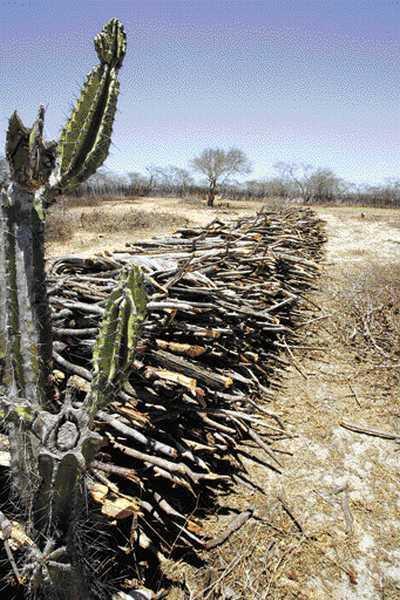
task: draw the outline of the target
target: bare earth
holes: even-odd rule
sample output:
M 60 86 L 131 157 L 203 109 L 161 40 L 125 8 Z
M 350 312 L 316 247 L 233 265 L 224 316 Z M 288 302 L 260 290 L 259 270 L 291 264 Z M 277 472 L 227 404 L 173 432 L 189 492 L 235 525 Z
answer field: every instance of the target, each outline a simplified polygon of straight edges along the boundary
M 249 472 L 265 494 L 241 488 L 220 501 L 225 508 L 240 510 L 255 506 L 258 519 L 249 521 L 226 545 L 205 555 L 209 565 L 196 570 L 183 561 L 177 565 L 166 561 L 165 567 L 174 583 L 168 598 L 212 599 L 223 598 L 354 600 L 393 599 L 400 597 L 399 447 L 394 440 L 355 433 L 340 427 L 343 421 L 387 432 L 400 432 L 400 411 L 398 389 L 394 387 L 390 369 L 376 368 L 373 372 L 357 357 L 357 350 L 342 344 L 337 333 L 337 324 L 344 328 L 351 326 L 342 318 L 337 299 L 338 290 L 351 286 L 354 274 L 375 264 L 384 265 L 400 263 L 400 217 L 396 211 L 381 209 L 323 208 L 316 210 L 327 223 L 328 240 L 326 260 L 321 277 L 319 290 L 309 297 L 321 310 L 316 316 L 324 317 L 305 328 L 304 339 L 298 343 L 314 349 L 297 348 L 284 381 L 284 385 L 268 408 L 277 413 L 293 438 L 278 443 L 282 452 L 283 474 L 278 474 L 249 462 Z M 197 224 L 205 224 L 215 217 L 225 219 L 256 211 L 257 203 L 232 203 L 230 207 L 213 211 L 177 200 L 146 200 L 137 201 L 144 210 L 154 209 L 155 204 L 165 210 L 177 211 Z M 110 239 L 75 240 L 67 247 L 52 245 L 48 253 L 56 254 L 115 248 L 132 236 L 114 234 Z M 221 514 L 209 519 L 209 532 L 220 533 L 235 513 L 221 508 Z M 156 223 L 153 230 L 146 232 L 132 232 L 133 237 L 147 237 L 163 230 L 162 223 Z

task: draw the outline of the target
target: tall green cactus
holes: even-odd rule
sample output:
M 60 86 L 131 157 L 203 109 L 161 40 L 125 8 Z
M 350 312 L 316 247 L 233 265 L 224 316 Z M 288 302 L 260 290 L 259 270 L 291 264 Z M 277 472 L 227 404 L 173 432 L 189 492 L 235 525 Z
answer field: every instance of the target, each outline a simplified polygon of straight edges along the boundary
M 122 26 L 116 19 L 112 19 L 95 38 L 94 43 L 100 63 L 88 74 L 79 98 L 73 110 L 69 120 L 63 129 L 58 147 L 58 170 L 54 184 L 64 189 L 71 189 L 92 175 L 107 157 L 111 139 L 112 127 L 117 105 L 119 90 L 118 72 L 122 64 L 126 49 L 126 37 Z
M 95 351 L 93 386 L 85 402 L 77 407 L 68 393 L 60 412 L 55 410 L 51 377 L 52 361 L 52 337 L 49 307 L 47 297 L 44 255 L 45 207 L 61 192 L 71 190 L 97 170 L 108 154 L 119 89 L 118 75 L 126 50 L 126 38 L 123 27 L 117 19 L 111 19 L 93 41 L 100 62 L 88 75 L 76 104 L 58 142 L 44 142 L 43 135 L 45 110 L 41 105 L 36 121 L 31 128 L 25 127 L 16 111 L 10 118 L 6 143 L 6 156 L 9 164 L 12 183 L 0 196 L 0 414 L 6 421 L 10 437 L 12 487 L 27 513 L 34 515 L 28 530 L 34 546 L 22 570 L 28 593 L 40 598 L 55 597 L 67 600 L 89 600 L 90 592 L 82 574 L 75 539 L 74 526 L 82 504 L 83 476 L 102 440 L 92 429 L 96 412 L 115 397 L 132 359 L 140 326 L 145 314 L 146 299 L 141 273 L 136 269 L 126 273 L 110 299 Z M 2 362 L 6 364 L 2 377 Z

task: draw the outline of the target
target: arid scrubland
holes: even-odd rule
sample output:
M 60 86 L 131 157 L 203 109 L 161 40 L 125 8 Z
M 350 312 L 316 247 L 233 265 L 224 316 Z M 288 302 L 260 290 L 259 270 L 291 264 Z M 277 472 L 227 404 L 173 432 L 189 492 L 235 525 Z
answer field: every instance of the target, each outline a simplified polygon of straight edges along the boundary
M 0 157 L 0 557 L 0 595 L 17 600 L 248 600 L 376 600 L 400 598 L 399 450 L 400 438 L 400 180 L 391 178 L 381 185 L 356 185 L 342 180 L 331 169 L 290 162 L 275 163 L 276 175 L 239 182 L 233 178 L 250 174 L 253 166 L 247 154 L 236 146 L 205 148 L 190 159 L 189 167 L 146 165 L 144 173 L 97 171 L 108 157 L 119 92 L 118 75 L 127 50 L 123 23 L 113 17 L 93 39 L 98 61 L 87 76 L 58 141 L 45 141 L 45 108 L 41 104 L 32 127 L 25 126 L 17 111 L 9 117 L 5 158 Z
M 328 239 L 326 254 L 317 289 L 307 295 L 309 315 L 299 330 L 296 342 L 289 347 L 282 346 L 281 357 L 284 373 L 280 388 L 265 406 L 278 418 L 284 435 L 275 447 L 283 466 L 281 474 L 266 472 L 260 450 L 249 441 L 243 446 L 260 464 L 243 458 L 249 481 L 253 482 L 258 491 L 241 485 L 220 498 L 217 514 L 207 516 L 205 531 L 212 540 L 224 533 L 238 513 L 242 514 L 250 508 L 254 516 L 223 545 L 207 551 L 202 550 L 196 562 L 190 552 L 162 557 L 162 572 L 146 581 L 151 588 L 167 590 L 168 599 L 257 598 L 352 599 L 397 598 L 399 593 L 397 499 L 398 483 L 396 445 L 400 419 L 398 392 L 400 311 L 399 290 L 400 218 L 396 210 L 359 207 L 313 207 L 326 224 Z M 213 220 L 228 223 L 239 217 L 253 215 L 264 206 L 279 208 L 280 203 L 266 199 L 247 201 L 219 200 L 212 211 L 197 200 L 177 198 L 113 198 L 65 199 L 49 210 L 46 251 L 49 262 L 62 255 L 91 256 L 94 252 L 106 256 L 138 240 L 169 234 L 183 227 L 205 227 Z
M 47 250 L 49 255 L 54 256 L 70 251 L 77 252 L 91 252 L 104 249 L 111 249 L 125 241 L 150 237 L 163 232 L 171 232 L 187 224 L 205 225 L 215 218 L 231 221 L 237 217 L 253 214 L 263 206 L 263 202 L 259 200 L 241 201 L 219 201 L 212 213 L 203 202 L 198 199 L 137 197 L 119 198 L 86 197 L 73 199 L 64 199 L 49 210 L 47 237 Z

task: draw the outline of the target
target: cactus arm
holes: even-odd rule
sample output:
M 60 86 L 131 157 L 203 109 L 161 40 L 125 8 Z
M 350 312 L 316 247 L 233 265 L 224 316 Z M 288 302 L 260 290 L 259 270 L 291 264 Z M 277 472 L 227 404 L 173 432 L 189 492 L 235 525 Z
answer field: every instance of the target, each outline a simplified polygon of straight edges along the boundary
M 59 173 L 54 187 L 65 190 L 71 189 L 95 172 L 104 161 L 108 153 L 119 91 L 118 72 L 122 64 L 126 49 L 126 37 L 123 27 L 118 20 L 112 19 L 104 27 L 101 33 L 97 35 L 94 41 L 100 64 L 91 71 L 87 77 L 78 100 L 72 111 L 70 118 L 63 129 L 58 147 L 58 165 Z
M 83 154 L 85 138 L 92 126 L 91 121 L 96 112 L 96 108 L 100 101 L 101 93 L 106 82 L 107 73 L 102 74 L 102 70 L 100 65 L 93 69 L 87 76 L 76 104 L 73 108 L 70 118 L 63 128 L 60 139 L 58 154 L 58 158 L 60 165 L 60 173 L 64 174 L 64 178 L 71 171 L 74 164 L 79 166 L 79 161 L 85 158 Z
M 146 316 L 148 298 L 145 290 L 143 272 L 137 267 L 133 267 L 130 272 L 127 283 L 127 295 L 130 306 L 130 313 L 128 323 L 127 345 L 128 351 L 126 366 L 128 369 L 132 361 L 141 327 L 142 323 Z
M 11 179 L 22 186 L 29 184 L 29 171 L 30 167 L 29 152 L 29 129 L 25 127 L 16 111 L 15 111 L 10 118 L 6 138 L 6 156 L 9 166 Z
M 97 340 L 94 348 L 93 355 L 94 375 L 98 377 L 102 373 L 108 383 L 112 381 L 111 370 L 112 372 L 112 360 L 117 350 L 114 342 L 118 335 L 118 323 L 121 317 L 119 312 L 119 308 L 121 301 L 120 289 L 116 288 L 112 293 L 108 301 L 106 313 L 103 319 Z
M 144 286 L 143 275 L 139 267 L 135 266 L 122 274 L 119 285 L 110 296 L 93 352 L 93 369 L 94 375 L 91 390 L 88 395 L 87 402 L 89 413 L 92 419 L 97 412 L 113 400 L 123 384 L 133 360 L 142 325 L 146 315 L 147 297 Z
M 127 303 L 126 298 L 123 298 L 118 304 L 118 315 L 116 319 L 116 325 L 113 336 L 111 338 L 112 342 L 110 347 L 111 351 L 107 357 L 108 369 L 101 369 L 97 372 L 107 374 L 107 384 L 112 384 L 116 378 L 122 357 L 122 354 L 124 350 L 123 345 L 123 335 L 128 315 L 127 312 Z M 98 354 L 101 361 L 101 353 Z
M 40 106 L 36 120 L 31 128 L 24 126 L 17 112 L 14 112 L 10 119 L 6 139 L 6 155 L 10 169 L 11 179 L 25 189 L 31 191 L 39 188 L 46 183 L 55 164 L 55 154 L 56 146 L 55 142 L 50 142 L 46 143 L 43 139 L 44 118 L 45 110 L 43 106 Z
M 108 91 L 103 109 L 96 136 L 92 144 L 89 149 L 80 169 L 76 172 L 74 180 L 74 185 L 78 184 L 86 179 L 96 171 L 99 166 L 101 166 L 106 159 L 108 154 L 111 141 L 112 129 L 117 106 L 117 101 L 119 93 L 119 82 L 114 74 L 110 74 L 108 85 Z
M 113 68 L 119 69 L 121 67 L 126 51 L 126 36 L 122 27 L 118 20 L 115 18 L 106 23 L 101 33 L 95 36 L 94 42 L 95 48 L 100 61 L 103 64 L 107 64 Z

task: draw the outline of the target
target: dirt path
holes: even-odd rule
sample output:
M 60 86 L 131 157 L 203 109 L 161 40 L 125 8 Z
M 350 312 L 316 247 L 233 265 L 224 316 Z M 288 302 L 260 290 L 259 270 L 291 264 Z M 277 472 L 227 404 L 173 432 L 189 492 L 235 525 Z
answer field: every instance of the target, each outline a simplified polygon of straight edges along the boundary
M 306 583 L 307 597 L 347 599 L 398 598 L 400 594 L 400 579 L 399 462 L 395 444 L 391 441 L 350 432 L 339 425 L 346 421 L 393 432 L 397 426 L 398 394 L 386 389 L 384 372 L 377 372 L 374 378 L 357 362 L 357 355 L 342 347 L 331 332 L 328 318 L 324 328 L 319 328 L 317 337 L 327 348 L 321 360 L 309 357 L 302 360 L 305 378 L 293 371 L 287 385 L 276 402 L 299 436 L 291 446 L 294 456 L 285 475 L 288 496 L 295 500 L 296 510 L 300 508 L 303 527 L 317 538 L 330 537 L 325 556 L 314 565 L 307 565 L 311 576 Z M 321 211 L 321 215 L 328 223 L 327 268 L 321 284 L 321 292 L 315 295 L 324 312 L 338 311 L 332 292 L 353 274 L 354 263 L 367 270 L 371 262 L 382 263 L 400 258 L 400 231 L 376 219 L 364 220 L 355 211 Z
M 326 263 L 318 291 L 311 299 L 322 308 L 319 316 L 327 316 L 308 328 L 303 344 L 323 349 L 319 350 L 298 349 L 282 388 L 270 408 L 279 414 L 294 438 L 279 444 L 280 450 L 294 454 L 283 456 L 286 467 L 280 476 L 248 462 L 249 471 L 266 494 L 239 491 L 236 495 L 224 499 L 225 506 L 241 509 L 254 505 L 259 519 L 235 534 L 227 545 L 212 555 L 211 566 L 200 572 L 183 567 L 179 577 L 186 580 L 184 592 L 172 592 L 171 598 L 289 599 L 293 598 L 327 600 L 395 599 L 400 597 L 399 446 L 392 440 L 355 433 L 344 429 L 340 424 L 345 421 L 388 432 L 399 431 L 400 416 L 399 395 L 387 370 L 366 368 L 357 351 L 343 344 L 336 332 L 352 325 L 341 319 L 339 296 L 346 290 L 350 293 L 354 277 L 377 264 L 382 266 L 400 261 L 400 232 L 394 211 L 367 211 L 363 218 L 359 209 L 320 209 L 320 213 L 327 223 L 328 242 Z M 230 518 L 222 514 L 209 522 L 210 531 L 222 531 Z

